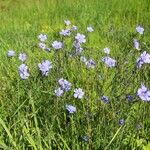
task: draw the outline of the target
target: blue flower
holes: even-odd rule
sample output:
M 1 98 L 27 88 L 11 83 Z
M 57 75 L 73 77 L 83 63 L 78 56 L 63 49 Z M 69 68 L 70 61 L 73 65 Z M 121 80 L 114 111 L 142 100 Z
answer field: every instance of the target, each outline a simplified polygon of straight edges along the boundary
M 60 33 L 60 35 L 66 36 L 70 36 L 71 34 L 71 33 L 70 29 L 62 29 Z
M 102 98 L 101 98 L 104 103 L 108 103 L 109 102 L 109 98 L 106 96 L 102 96 Z
M 74 97 L 80 99 L 82 99 L 84 95 L 84 93 L 82 89 L 80 88 L 76 88 L 74 91 Z
M 11 50 L 9 50 L 7 56 L 10 57 L 14 57 L 16 55 L 15 51 Z
M 45 48 L 46 50 L 46 44 L 44 43 L 39 43 L 39 47 L 44 50 Z
M 110 53 L 110 49 L 107 47 L 103 49 L 106 54 L 109 54 Z
M 24 53 L 20 53 L 19 56 L 19 61 L 20 59 L 23 63 L 27 58 L 27 55 Z
M 38 64 L 38 66 L 40 70 L 42 73 L 42 75 L 48 76 L 49 72 L 52 67 L 52 63 L 49 61 L 48 60 L 44 60 L 43 62 Z
M 107 66 L 111 68 L 111 67 L 115 67 L 116 65 L 116 60 L 113 59 L 107 56 L 105 57 L 103 57 L 102 60 L 103 61 L 105 62 Z
M 120 125 L 124 125 L 125 124 L 125 120 L 124 119 L 120 119 L 119 122 Z
M 140 34 L 142 35 L 144 32 L 144 28 L 140 26 L 138 26 L 137 28 L 136 26 L 136 31 Z
M 139 89 L 138 88 L 137 95 L 144 101 L 150 101 L 150 89 L 149 91 L 145 85 L 143 83 Z
M 69 20 L 64 20 L 65 25 L 69 26 L 71 23 Z
M 72 84 L 66 80 L 62 78 L 61 79 L 60 78 L 58 82 L 59 84 L 63 90 L 68 91 L 71 89 Z
M 66 104 L 65 106 L 67 110 L 70 114 L 72 114 L 76 112 L 76 107 L 75 106 Z
M 78 42 L 79 43 L 85 43 L 86 42 L 85 35 L 78 33 L 77 34 L 75 37 L 75 38 Z
M 139 45 L 139 43 L 137 39 L 135 39 L 133 40 L 134 44 L 134 48 L 138 50 L 140 50 Z
M 95 64 L 96 65 L 93 59 L 91 59 L 87 61 L 86 64 L 88 68 L 95 68 Z
M 41 42 L 43 42 L 47 40 L 47 35 L 42 34 L 41 33 L 38 37 Z
M 63 96 L 62 95 L 64 92 L 60 87 L 59 88 L 55 90 L 55 93 L 57 97 Z
M 27 79 L 30 75 L 28 72 L 28 66 L 24 64 L 21 64 L 19 67 L 19 73 L 21 78 L 23 79 Z
M 58 41 L 54 41 L 52 44 L 52 47 L 57 50 L 62 49 L 63 45 L 63 43 Z

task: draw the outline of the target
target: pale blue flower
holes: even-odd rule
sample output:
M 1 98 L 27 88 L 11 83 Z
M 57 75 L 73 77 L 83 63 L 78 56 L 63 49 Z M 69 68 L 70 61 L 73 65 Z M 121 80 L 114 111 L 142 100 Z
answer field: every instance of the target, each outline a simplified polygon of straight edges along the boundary
M 87 61 L 86 64 L 88 68 L 93 68 L 91 69 L 95 68 L 95 64 L 96 65 L 93 59 L 91 59 Z
M 24 64 L 21 64 L 19 67 L 19 73 L 21 78 L 23 79 L 27 79 L 30 75 L 28 72 L 28 66 Z
M 58 82 L 59 84 L 63 90 L 68 91 L 71 89 L 72 84 L 68 81 L 62 78 L 61 79 L 60 78 Z
M 38 37 L 41 42 L 43 42 L 47 40 L 47 35 L 43 34 L 40 34 Z
M 66 36 L 70 36 L 71 34 L 71 33 L 70 29 L 62 29 L 60 33 L 60 35 Z
M 74 97 L 80 99 L 82 99 L 84 95 L 84 93 L 82 89 L 80 88 L 76 88 L 74 91 Z
M 124 119 L 120 119 L 119 122 L 120 125 L 124 125 L 125 124 L 125 120 Z
M 137 32 L 142 35 L 144 32 L 144 28 L 140 26 L 137 26 L 136 29 Z
M 102 60 L 103 61 L 105 62 L 107 66 L 111 68 L 111 67 L 115 67 L 116 65 L 116 60 L 113 59 L 107 56 L 105 57 L 103 57 Z
M 39 47 L 44 50 L 45 48 L 46 50 L 46 44 L 44 43 L 39 43 Z
M 16 55 L 15 51 L 11 50 L 9 50 L 7 56 L 10 57 L 14 57 Z
M 68 112 L 71 114 L 75 113 L 77 111 L 75 106 L 66 104 L 65 106 Z
M 83 50 L 83 48 L 82 48 L 80 43 L 76 41 L 74 43 L 75 50 L 76 48 L 76 53 L 78 53 L 78 54 L 82 52 Z
M 42 75 L 48 76 L 49 72 L 52 67 L 52 63 L 49 61 L 48 60 L 44 60 L 43 62 L 38 64 L 38 66 L 40 70 L 42 73 Z
M 75 39 L 76 39 L 78 43 L 85 43 L 86 42 L 85 35 L 78 33 L 77 34 L 75 37 Z
M 136 39 L 133 40 L 134 44 L 134 48 L 138 50 L 140 50 L 139 45 L 140 47 L 138 40 Z
M 150 89 L 149 91 L 145 85 L 143 83 L 139 89 L 138 88 L 137 95 L 144 101 L 150 101 Z
M 60 87 L 59 88 L 55 90 L 55 93 L 57 97 L 63 96 L 62 95 L 64 92 Z
M 109 54 L 110 53 L 110 49 L 107 47 L 103 49 L 106 54 Z
M 85 63 L 87 62 L 87 61 L 86 57 L 82 56 L 81 55 L 80 60 Z
M 19 61 L 20 59 L 23 63 L 27 58 L 27 55 L 24 53 L 20 53 L 19 56 Z
M 141 68 L 141 66 L 145 63 L 150 63 L 150 54 L 145 51 L 144 51 L 137 60 L 137 67 L 140 68 Z
M 63 43 L 58 41 L 54 41 L 52 44 L 52 47 L 57 50 L 62 49 L 63 45 Z

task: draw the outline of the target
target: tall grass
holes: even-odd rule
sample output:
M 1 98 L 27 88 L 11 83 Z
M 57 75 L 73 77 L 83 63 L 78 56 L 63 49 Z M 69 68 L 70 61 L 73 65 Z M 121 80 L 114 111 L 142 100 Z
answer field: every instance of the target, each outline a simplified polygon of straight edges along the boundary
M 142 44 L 142 50 L 150 51 L 150 1 L 148 0 L 43 0 L 39 1 L 31 0 L 5 0 L 0 0 L 0 62 L 0 137 L 0 149 L 9 150 L 49 150 L 53 149 L 68 150 L 80 150 L 84 149 L 99 150 L 109 149 L 112 150 L 150 150 L 150 108 L 149 103 L 141 101 L 136 95 L 137 90 L 143 81 L 149 88 L 150 71 L 149 66 L 144 66 L 140 71 L 136 67 L 136 60 L 140 53 L 133 46 L 133 38 L 138 38 Z M 37 36 L 41 33 L 46 33 L 49 38 L 49 44 L 55 40 L 59 39 L 58 32 L 64 27 L 63 22 L 66 18 L 72 21 L 71 22 L 79 27 L 79 32 L 84 33 L 89 37 L 83 53 L 86 57 L 95 59 L 96 67 L 94 70 L 88 70 L 82 62 L 80 62 L 79 57 L 72 58 L 68 57 L 69 47 L 57 53 L 55 52 L 48 53 L 39 49 Z M 59 99 L 55 96 L 54 91 L 58 84 L 58 80 L 63 77 L 72 83 L 73 89 L 80 86 L 85 92 L 85 97 L 82 101 L 74 99 L 72 90 Z M 31 76 L 28 80 L 21 80 L 18 73 L 18 66 L 22 63 L 16 58 L 7 59 L 7 50 L 14 49 L 18 54 L 23 51 L 28 55 L 27 63 Z M 111 50 L 111 56 L 116 59 L 118 63 L 116 68 L 108 69 L 100 60 L 104 55 L 103 48 L 108 46 Z M 36 65 L 44 59 L 50 59 L 53 63 L 53 68 L 48 77 L 42 77 Z M 70 115 L 66 112 L 65 105 L 69 103 L 77 106 L 77 113 Z M 138 36 L 135 30 L 137 25 L 142 25 L 145 30 L 144 36 Z M 110 103 L 106 104 L 101 101 L 102 95 L 107 95 L 110 99 Z M 93 25 L 95 31 L 87 35 L 86 26 Z M 121 126 L 119 123 L 120 118 L 125 118 L 125 125 Z M 133 101 L 128 101 L 127 96 L 132 95 Z M 136 127 L 140 124 L 141 128 Z

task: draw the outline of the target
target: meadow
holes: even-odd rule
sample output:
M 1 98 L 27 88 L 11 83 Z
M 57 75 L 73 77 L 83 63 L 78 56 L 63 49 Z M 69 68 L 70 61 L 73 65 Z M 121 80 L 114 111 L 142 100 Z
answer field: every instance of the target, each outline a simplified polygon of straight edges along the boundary
M 0 0 L 0 150 L 150 150 L 150 0 L 24 0 Z

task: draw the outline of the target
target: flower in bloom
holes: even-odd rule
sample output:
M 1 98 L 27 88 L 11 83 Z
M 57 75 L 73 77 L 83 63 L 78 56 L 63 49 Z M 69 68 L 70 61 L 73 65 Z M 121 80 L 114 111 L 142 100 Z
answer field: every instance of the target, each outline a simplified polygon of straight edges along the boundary
M 49 61 L 48 60 L 44 60 L 43 62 L 38 64 L 38 66 L 40 70 L 42 73 L 42 75 L 48 76 L 49 72 L 52 67 L 52 63 Z
M 75 37 L 76 40 L 80 43 L 85 43 L 86 42 L 85 35 L 78 33 L 77 34 Z
M 82 56 L 81 55 L 80 60 L 85 63 L 87 61 L 86 57 Z
M 84 95 L 84 93 L 82 89 L 80 88 L 76 89 L 74 91 L 74 97 L 80 99 L 82 99 Z
M 83 50 L 83 48 L 82 48 L 80 43 L 76 41 L 74 43 L 75 50 L 76 48 L 76 53 L 81 53 Z
M 105 62 L 107 66 L 111 68 L 112 67 L 116 66 L 116 60 L 113 59 L 107 56 L 105 57 L 103 57 L 102 60 L 103 61 Z
M 137 39 L 135 39 L 133 40 L 135 49 L 140 50 L 139 45 L 139 43 Z
M 72 114 L 76 112 L 76 107 L 75 106 L 66 104 L 65 106 L 67 110 L 70 114 Z
M 39 47 L 44 50 L 45 48 L 46 50 L 46 44 L 44 43 L 39 43 Z
M 24 53 L 20 53 L 19 56 L 19 61 L 20 59 L 23 63 L 27 58 L 27 55 Z
M 52 47 L 57 50 L 62 48 L 63 47 L 63 43 L 58 41 L 54 41 L 52 44 Z
M 63 96 L 62 95 L 64 92 L 60 87 L 59 88 L 55 90 L 55 93 L 57 97 Z
M 14 57 L 16 55 L 15 51 L 11 50 L 9 50 L 7 56 L 10 57 Z
M 19 67 L 19 73 L 21 78 L 23 79 L 27 79 L 30 75 L 28 72 L 28 66 L 24 64 L 21 64 Z
M 142 35 L 144 32 L 144 28 L 140 26 L 137 26 L 136 29 L 137 32 Z
M 143 83 L 139 89 L 138 88 L 137 95 L 144 101 L 150 101 L 150 89 L 149 91 L 145 85 Z
M 137 60 L 137 67 L 140 68 L 141 68 L 141 66 L 145 63 L 150 63 L 150 54 L 145 51 L 144 51 Z
M 62 78 L 61 79 L 60 78 L 58 82 L 59 84 L 63 90 L 68 91 L 71 89 L 72 84 L 68 81 Z
M 87 31 L 92 32 L 95 30 L 91 27 L 87 27 Z
M 95 68 L 95 64 L 96 65 L 93 59 L 91 59 L 87 61 L 86 64 L 88 68 Z
M 101 98 L 104 103 L 108 103 L 109 102 L 109 98 L 106 96 L 102 96 L 102 98 Z
M 109 54 L 110 53 L 110 49 L 106 47 L 106 48 L 103 49 L 106 54 Z
M 71 23 L 69 20 L 64 20 L 65 25 L 69 26 Z
M 124 125 L 125 124 L 125 120 L 124 119 L 120 119 L 119 122 L 120 125 Z
M 38 36 L 38 39 L 42 42 L 46 41 L 47 39 L 47 35 L 41 34 Z
M 70 36 L 71 33 L 70 29 L 62 29 L 60 33 L 60 35 L 66 36 Z

